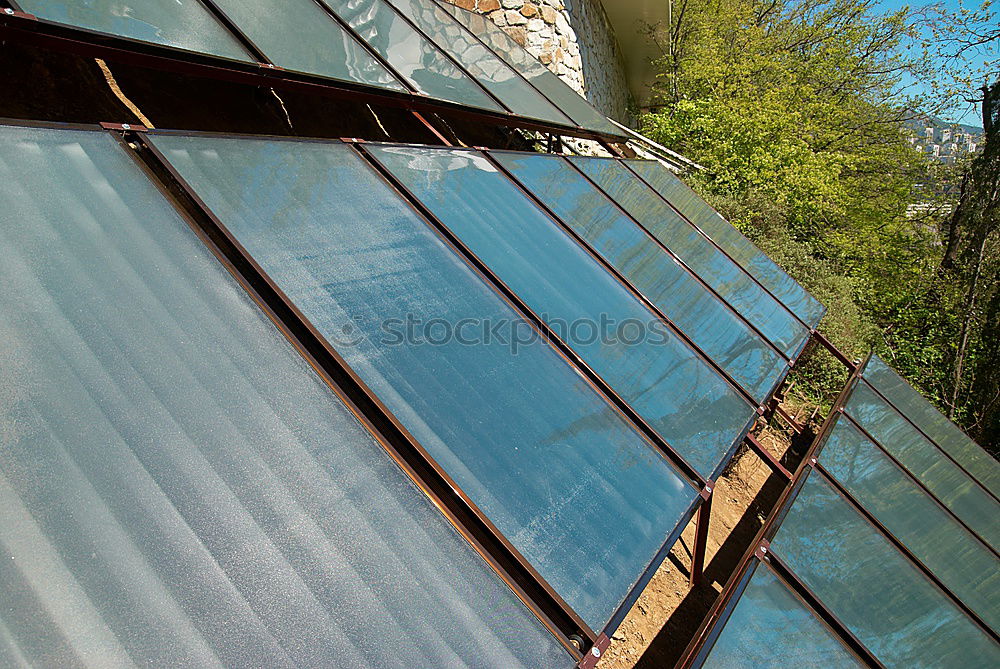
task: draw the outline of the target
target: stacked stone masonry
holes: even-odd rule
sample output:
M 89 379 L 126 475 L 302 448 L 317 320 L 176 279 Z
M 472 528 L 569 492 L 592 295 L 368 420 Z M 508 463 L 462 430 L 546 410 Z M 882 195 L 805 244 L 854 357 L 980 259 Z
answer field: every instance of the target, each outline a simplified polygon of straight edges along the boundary
M 485 14 L 550 69 L 604 113 L 617 120 L 627 123 L 633 107 L 624 72 L 623 62 L 615 35 L 600 0 L 445 0 L 460 7 Z

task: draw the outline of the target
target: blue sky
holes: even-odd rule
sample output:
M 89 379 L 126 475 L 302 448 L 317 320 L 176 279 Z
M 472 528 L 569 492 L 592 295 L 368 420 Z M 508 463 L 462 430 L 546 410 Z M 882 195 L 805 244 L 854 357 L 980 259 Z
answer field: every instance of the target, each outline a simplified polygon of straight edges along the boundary
M 962 5 L 967 9 L 978 9 L 982 1 L 977 2 L 973 1 L 945 0 L 938 2 L 906 2 L 902 0 L 881 0 L 875 4 L 886 11 L 892 11 L 907 6 L 914 8 L 935 4 L 943 5 L 946 9 L 957 12 Z M 962 107 L 944 115 L 945 120 L 980 126 L 981 122 L 978 108 L 971 104 L 964 104 Z M 988 59 L 994 59 L 1000 56 L 1000 44 L 993 44 L 990 48 L 969 54 L 965 62 L 970 69 L 974 69 Z M 922 87 L 919 83 L 914 83 L 914 89 L 919 91 Z M 998 3 L 994 1 L 994 7 Z M 942 67 L 946 66 L 942 62 Z

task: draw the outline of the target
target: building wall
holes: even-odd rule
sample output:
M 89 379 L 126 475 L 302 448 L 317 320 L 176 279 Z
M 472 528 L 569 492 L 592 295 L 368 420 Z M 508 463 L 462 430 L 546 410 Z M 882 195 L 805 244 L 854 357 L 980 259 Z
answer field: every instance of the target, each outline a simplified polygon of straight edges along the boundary
M 622 122 L 628 122 L 632 105 L 618 44 L 600 0 L 445 0 L 458 6 L 485 14 L 568 84 L 583 95 L 602 112 Z

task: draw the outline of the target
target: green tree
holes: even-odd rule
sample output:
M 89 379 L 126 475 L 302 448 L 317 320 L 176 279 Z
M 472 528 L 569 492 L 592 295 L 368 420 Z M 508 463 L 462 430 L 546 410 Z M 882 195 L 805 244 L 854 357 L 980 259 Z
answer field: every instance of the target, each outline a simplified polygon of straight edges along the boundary
M 986 443 L 1000 442 L 996 431 L 985 430 L 984 405 L 1000 408 L 1000 371 L 997 348 L 999 295 L 992 289 L 1000 278 L 1000 245 L 984 221 L 992 216 L 984 183 L 999 183 L 980 158 L 971 165 L 947 166 L 930 163 L 913 147 L 906 121 L 969 99 L 969 72 L 943 78 L 936 71 L 943 58 L 961 56 L 996 37 L 990 4 L 951 16 L 940 7 L 882 13 L 872 0 L 677 0 L 669 24 L 649 29 L 662 48 L 657 105 L 642 118 L 644 132 L 706 167 L 689 178 L 700 192 L 830 308 L 823 330 L 856 357 L 875 348 L 943 408 Z M 825 357 L 815 356 L 801 372 L 816 399 L 836 393 L 844 373 Z M 933 81 L 932 94 L 918 99 L 906 94 L 913 80 Z M 951 217 L 954 198 L 942 184 L 965 183 L 963 206 Z

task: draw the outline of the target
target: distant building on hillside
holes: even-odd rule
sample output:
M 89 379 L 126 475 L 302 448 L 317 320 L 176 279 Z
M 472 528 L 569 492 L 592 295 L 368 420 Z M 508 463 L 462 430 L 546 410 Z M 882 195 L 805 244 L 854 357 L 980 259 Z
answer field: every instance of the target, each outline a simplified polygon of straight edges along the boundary
M 909 140 L 915 150 L 946 164 L 954 163 L 958 159 L 976 152 L 980 146 L 983 134 L 982 129 L 972 126 L 949 123 L 932 116 L 925 116 L 910 121 L 906 124 L 912 132 Z

